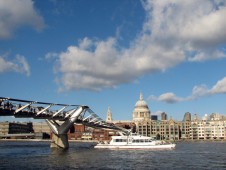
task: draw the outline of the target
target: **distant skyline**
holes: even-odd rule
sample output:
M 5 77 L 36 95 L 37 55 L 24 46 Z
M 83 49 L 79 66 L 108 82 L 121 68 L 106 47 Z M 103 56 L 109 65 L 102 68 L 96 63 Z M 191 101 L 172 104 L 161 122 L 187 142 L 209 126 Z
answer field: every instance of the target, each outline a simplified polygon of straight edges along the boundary
M 151 114 L 167 113 L 168 117 L 172 116 L 175 120 L 182 120 L 185 112 L 190 112 L 193 116 L 196 112 L 200 118 L 204 115 L 213 113 L 226 114 L 226 29 L 226 4 L 225 0 L 191 0 L 187 1 L 175 0 L 114 0 L 110 1 L 102 0 L 47 0 L 43 1 L 35 0 L 0 0 L 0 96 L 7 97 L 55 103 L 82 104 L 87 105 L 104 120 L 109 106 L 114 120 L 132 120 L 132 112 L 141 92 L 143 93 L 144 99 L 148 104 Z M 15 120 L 10 117 L 1 117 L 1 120 Z

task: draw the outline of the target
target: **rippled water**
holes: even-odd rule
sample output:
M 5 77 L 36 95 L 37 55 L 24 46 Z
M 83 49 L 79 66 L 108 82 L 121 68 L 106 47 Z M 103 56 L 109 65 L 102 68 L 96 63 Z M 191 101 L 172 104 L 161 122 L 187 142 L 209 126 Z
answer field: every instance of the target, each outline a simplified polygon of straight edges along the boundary
M 70 143 L 70 148 L 65 151 L 57 149 L 51 149 L 49 146 L 50 142 L 24 142 L 0 141 L 0 169 L 44 169 L 48 170 L 71 169 L 139 169 L 226 169 L 226 142 L 195 142 L 177 143 L 176 149 L 170 150 L 102 150 L 94 149 L 92 143 Z

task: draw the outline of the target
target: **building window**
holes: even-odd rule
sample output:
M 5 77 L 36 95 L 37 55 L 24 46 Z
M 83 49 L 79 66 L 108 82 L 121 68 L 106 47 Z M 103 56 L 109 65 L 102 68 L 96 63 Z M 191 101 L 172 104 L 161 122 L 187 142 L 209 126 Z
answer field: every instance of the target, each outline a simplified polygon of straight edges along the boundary
M 144 112 L 140 112 L 140 117 L 144 117 Z

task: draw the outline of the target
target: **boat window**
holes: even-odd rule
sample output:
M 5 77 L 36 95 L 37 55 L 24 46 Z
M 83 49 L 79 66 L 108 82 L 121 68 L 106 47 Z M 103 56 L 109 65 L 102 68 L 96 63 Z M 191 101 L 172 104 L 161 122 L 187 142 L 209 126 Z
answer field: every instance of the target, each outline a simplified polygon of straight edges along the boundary
M 133 143 L 139 143 L 139 140 L 135 139 L 134 141 L 133 139 Z
M 131 142 L 133 143 L 139 143 L 152 142 L 152 140 L 150 139 L 136 139 Z
M 125 139 L 115 139 L 114 142 L 127 142 L 127 140 Z

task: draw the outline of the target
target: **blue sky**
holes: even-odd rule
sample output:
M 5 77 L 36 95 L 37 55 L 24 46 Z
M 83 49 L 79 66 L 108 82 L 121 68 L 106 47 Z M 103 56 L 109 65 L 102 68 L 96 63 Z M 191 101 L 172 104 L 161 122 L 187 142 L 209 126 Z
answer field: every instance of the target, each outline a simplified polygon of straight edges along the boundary
M 95 112 L 105 120 L 108 107 L 112 108 L 113 120 L 131 120 L 134 107 L 141 91 L 145 100 L 148 104 L 152 114 L 158 114 L 163 111 L 176 120 L 182 120 L 185 112 L 196 113 L 201 117 L 205 114 L 217 113 L 225 114 L 226 88 L 226 24 L 225 20 L 226 12 L 226 4 L 224 0 L 192 0 L 188 1 L 172 0 L 144 0 L 140 1 L 136 0 L 49 0 L 43 1 L 33 0 L 0 0 L 0 93 L 2 97 L 7 97 L 46 102 L 88 105 Z M 5 120 L 10 118 L 0 118 Z

